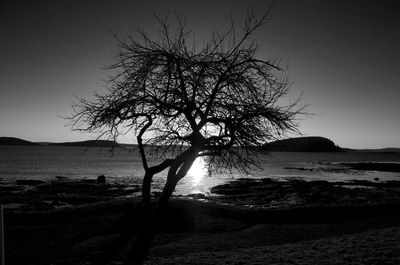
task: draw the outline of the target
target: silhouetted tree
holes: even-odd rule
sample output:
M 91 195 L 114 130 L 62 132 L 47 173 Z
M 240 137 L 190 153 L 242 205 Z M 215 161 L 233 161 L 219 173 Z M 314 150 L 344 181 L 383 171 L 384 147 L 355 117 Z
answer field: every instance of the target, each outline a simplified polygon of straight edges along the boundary
M 218 170 L 222 168 L 236 168 L 246 170 L 252 165 L 256 165 L 257 148 L 266 142 L 280 138 L 287 132 L 297 132 L 295 117 L 301 110 L 297 101 L 285 104 L 283 100 L 289 89 L 287 79 L 281 76 L 282 69 L 276 60 L 265 60 L 257 56 L 257 45 L 253 38 L 254 31 L 266 23 L 269 11 L 259 19 L 249 12 L 244 22 L 242 33 L 238 35 L 232 22 L 231 29 L 224 33 L 213 33 L 209 40 L 204 43 L 196 43 L 192 33 L 187 30 L 187 21 L 177 16 L 177 27 L 171 31 L 168 19 L 157 19 L 161 27 L 158 40 L 153 40 L 142 29 L 125 39 L 117 38 L 119 50 L 116 63 L 109 67 L 117 73 L 109 80 L 107 93 L 103 95 L 95 94 L 95 99 L 91 101 L 83 99 L 74 107 L 75 113 L 72 118 L 75 129 L 106 134 L 115 139 L 121 134 L 130 131 L 135 133 L 145 173 L 142 185 L 142 205 L 145 221 L 134 250 L 134 263 L 139 264 L 143 261 L 152 242 L 155 221 L 164 210 L 178 182 L 185 176 L 197 157 L 206 155 L 211 170 Z M 151 206 L 151 185 L 153 176 L 167 169 L 167 180 L 154 210 Z M 148 154 L 156 149 L 160 149 L 165 153 L 174 154 L 155 165 L 149 165 Z

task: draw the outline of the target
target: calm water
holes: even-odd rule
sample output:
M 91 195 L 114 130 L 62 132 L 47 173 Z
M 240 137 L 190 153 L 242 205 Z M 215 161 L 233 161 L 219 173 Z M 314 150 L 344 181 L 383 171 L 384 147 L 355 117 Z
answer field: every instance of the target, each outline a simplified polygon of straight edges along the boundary
M 118 148 L 111 154 L 109 148 L 60 147 L 45 146 L 0 146 L 0 181 L 4 183 L 13 183 L 17 179 L 53 179 L 57 176 L 63 176 L 73 178 L 95 178 L 103 173 L 111 181 L 140 183 L 143 173 L 140 156 L 136 151 Z M 253 170 L 248 177 L 267 177 L 278 178 L 299 177 L 307 179 L 323 179 L 329 181 L 359 179 L 372 180 L 377 177 L 381 180 L 400 180 L 400 173 L 345 170 L 334 171 L 330 170 L 338 167 L 337 163 L 342 162 L 393 162 L 400 163 L 400 154 L 341 153 L 307 153 L 273 152 L 261 161 L 263 170 Z M 178 185 L 177 192 L 183 194 L 198 192 L 206 192 L 211 187 L 224 182 L 233 178 L 247 177 L 237 173 L 230 175 L 215 175 L 208 177 L 203 167 L 203 160 L 197 160 L 188 174 Z M 155 179 L 155 187 L 164 182 L 166 172 L 162 172 Z M 306 170 L 284 169 L 288 167 L 296 167 L 312 169 L 312 171 Z M 151 163 L 156 163 L 155 158 Z

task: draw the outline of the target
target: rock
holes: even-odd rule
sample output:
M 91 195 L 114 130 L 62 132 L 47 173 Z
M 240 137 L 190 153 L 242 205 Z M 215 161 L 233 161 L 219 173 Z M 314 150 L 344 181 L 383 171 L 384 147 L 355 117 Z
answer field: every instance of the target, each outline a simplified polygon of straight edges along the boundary
M 42 180 L 28 179 L 18 179 L 20 180 L 16 180 L 16 184 L 19 185 L 28 185 L 33 186 L 43 184 L 46 182 Z
M 101 175 L 97 177 L 96 182 L 98 184 L 102 184 L 106 183 L 106 177 L 103 175 Z
M 63 180 L 67 180 L 68 178 L 64 176 L 55 176 L 56 179 L 62 181 Z
M 298 193 L 290 193 L 285 195 L 282 201 L 283 202 L 286 204 L 294 205 L 295 204 L 300 204 L 304 201 Z
M 96 180 L 94 179 L 81 179 L 80 182 L 85 183 L 91 184 L 92 183 L 96 183 Z
M 262 181 L 262 183 L 264 184 L 268 183 L 268 184 L 273 182 L 274 181 L 270 178 L 264 178 L 260 180 Z
M 199 193 L 192 193 L 194 194 L 189 194 L 188 197 L 190 197 L 194 199 L 204 199 L 206 198 L 205 194 Z
M 241 189 L 237 188 L 224 188 L 226 187 L 221 188 L 217 187 L 212 187 L 214 188 L 211 188 L 210 192 L 216 194 L 225 195 L 229 196 L 230 195 L 239 195 L 248 194 L 248 191 L 246 190 Z

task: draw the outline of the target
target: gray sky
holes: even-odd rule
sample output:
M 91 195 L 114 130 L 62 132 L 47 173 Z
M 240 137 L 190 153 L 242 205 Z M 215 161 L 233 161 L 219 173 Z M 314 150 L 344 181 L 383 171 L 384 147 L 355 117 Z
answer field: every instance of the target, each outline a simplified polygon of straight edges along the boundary
M 157 28 L 153 13 L 162 16 L 169 12 L 175 12 L 188 18 L 190 27 L 199 38 L 208 36 L 213 30 L 225 30 L 229 27 L 231 12 L 237 26 L 241 25 L 247 9 L 251 9 L 257 14 L 261 14 L 269 6 L 267 1 L 215 1 L 93 1 L 70 0 L 66 1 L 31 1 L 7 0 L 0 3 L 0 136 L 13 136 L 32 141 L 70 141 L 90 139 L 94 136 L 71 131 L 64 120 L 59 117 L 73 113 L 70 104 L 78 97 L 90 98 L 94 91 L 104 91 L 104 80 L 111 73 L 101 68 L 113 62 L 112 55 L 116 48 L 111 32 L 116 31 L 120 36 L 124 36 L 135 28 L 142 28 L 156 36 Z M 309 105 L 308 111 L 317 115 L 302 118 L 300 130 L 306 135 L 317 135 L 329 138 L 340 146 L 356 148 L 400 147 L 400 111 L 397 103 L 400 92 L 400 34 L 398 28 L 400 20 L 395 7 L 395 1 L 362 1 L 338 0 L 334 1 L 278 0 L 275 4 L 270 16 L 271 21 L 258 31 L 256 37 L 260 46 L 260 55 L 266 57 L 277 57 L 288 63 L 288 76 L 293 84 L 291 98 L 303 93 L 303 103 Z M 124 142 L 132 142 L 132 135 L 120 139 Z

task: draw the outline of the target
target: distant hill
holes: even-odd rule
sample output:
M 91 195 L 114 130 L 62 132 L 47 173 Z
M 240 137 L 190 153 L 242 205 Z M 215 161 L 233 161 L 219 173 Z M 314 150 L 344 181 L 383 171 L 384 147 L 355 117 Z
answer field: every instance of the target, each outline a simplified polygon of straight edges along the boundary
M 353 152 L 370 153 L 400 153 L 400 148 L 390 148 L 372 149 L 354 149 L 346 148 L 345 150 L 349 152 Z
M 266 151 L 276 151 L 299 152 L 348 152 L 383 153 L 400 153 L 400 148 L 365 149 L 358 149 L 342 148 L 338 146 L 332 141 L 323 137 L 311 136 L 313 137 L 303 137 L 293 138 L 271 142 L 264 145 L 262 149 Z M 63 142 L 59 143 L 43 142 L 32 142 L 14 137 L 0 137 L 0 145 L 45 146 L 71 146 L 94 147 L 114 147 L 137 148 L 137 144 L 127 144 L 104 140 L 91 140 L 75 142 Z
M 0 145 L 32 145 L 30 146 L 39 145 L 36 143 L 32 142 L 17 138 L 13 137 L 0 137 Z
M 87 141 L 72 142 L 52 143 L 48 143 L 48 146 L 74 146 L 93 147 L 120 147 L 120 146 L 117 142 L 104 140 L 89 140 Z
M 332 141 L 326 138 L 322 137 L 300 137 L 296 138 L 293 138 L 276 141 L 265 144 L 262 149 L 266 151 L 277 151 L 298 152 L 344 152 L 344 150 L 338 146 Z

